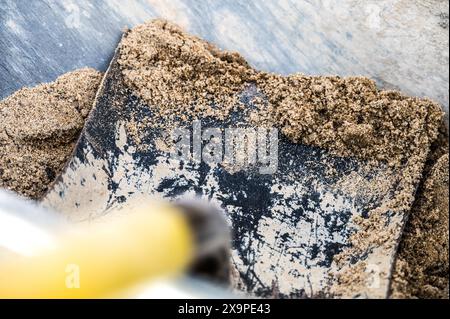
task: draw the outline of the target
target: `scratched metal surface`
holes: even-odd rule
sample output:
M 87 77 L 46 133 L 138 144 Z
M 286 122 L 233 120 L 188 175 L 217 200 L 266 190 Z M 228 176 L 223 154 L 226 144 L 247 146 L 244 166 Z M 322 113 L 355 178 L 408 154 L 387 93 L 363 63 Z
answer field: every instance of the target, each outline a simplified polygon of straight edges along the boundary
M 264 0 L 252 1 L 240 0 L 220 1 L 170 0 L 102 0 L 98 1 L 82 0 L 0 0 L 0 99 L 20 88 L 54 80 L 58 75 L 83 66 L 91 66 L 105 71 L 121 34 L 121 30 L 125 25 L 132 26 L 149 18 L 160 16 L 179 24 L 189 31 L 215 43 L 222 48 L 239 51 L 255 68 L 286 74 L 296 72 L 311 74 L 365 75 L 374 78 L 383 88 L 397 88 L 411 95 L 427 96 L 441 102 L 448 111 L 449 88 L 448 15 L 448 1 L 442 0 L 313 0 Z
M 137 128 L 134 123 L 145 123 L 154 117 L 150 108 L 126 89 L 116 59 L 114 59 L 98 95 L 95 107 L 87 122 L 73 156 L 66 169 L 42 203 L 46 206 L 62 213 L 73 221 L 84 222 L 107 216 L 111 210 L 134 198 L 142 196 L 171 200 L 198 197 L 213 202 L 222 208 L 232 229 L 232 241 L 230 282 L 236 289 L 261 297 L 317 297 L 330 296 L 333 286 L 339 284 L 329 276 L 333 272 L 338 273 L 339 268 L 334 261 L 334 256 L 350 247 L 349 236 L 359 230 L 353 219 L 359 216 L 368 218 L 368 211 L 382 205 L 394 196 L 396 189 L 396 179 L 392 179 L 392 172 L 382 166 L 367 168 L 364 162 L 352 159 L 335 157 L 320 149 L 292 143 L 280 135 L 278 146 L 278 169 L 273 174 L 261 174 L 256 164 L 235 172 L 229 171 L 222 166 L 173 159 L 156 141 L 165 133 L 153 127 Z M 387 297 L 390 274 L 397 243 L 404 221 L 400 214 L 389 219 L 385 226 L 393 234 L 388 242 L 376 245 L 352 258 L 352 265 L 362 260 L 369 266 L 377 269 L 378 285 L 374 288 L 369 283 L 346 297 Z M 234 115 L 224 122 L 203 118 L 204 127 L 232 128 L 246 122 L 242 115 Z M 385 191 L 367 194 L 367 184 L 374 180 L 393 181 Z M 250 87 L 241 93 L 241 101 L 251 110 L 254 96 L 260 96 L 254 88 Z M 345 191 L 341 186 L 344 181 L 352 181 L 354 191 Z M 360 274 L 363 278 L 370 269 L 363 268 Z M 138 132 L 140 143 L 136 143 L 134 132 Z M 192 128 L 192 122 L 186 121 L 186 128 Z

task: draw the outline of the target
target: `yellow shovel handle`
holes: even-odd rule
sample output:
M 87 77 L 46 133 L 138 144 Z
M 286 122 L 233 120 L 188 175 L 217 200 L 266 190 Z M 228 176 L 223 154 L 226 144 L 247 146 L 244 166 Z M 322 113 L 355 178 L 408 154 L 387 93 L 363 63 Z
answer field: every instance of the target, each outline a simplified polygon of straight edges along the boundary
M 14 259 L 0 265 L 0 298 L 86 298 L 105 297 L 143 279 L 159 276 L 175 274 L 184 270 L 193 259 L 194 241 L 189 225 L 183 215 L 176 208 L 164 206 L 157 209 L 141 208 L 136 212 L 110 222 L 90 226 L 62 237 L 57 248 L 36 257 Z

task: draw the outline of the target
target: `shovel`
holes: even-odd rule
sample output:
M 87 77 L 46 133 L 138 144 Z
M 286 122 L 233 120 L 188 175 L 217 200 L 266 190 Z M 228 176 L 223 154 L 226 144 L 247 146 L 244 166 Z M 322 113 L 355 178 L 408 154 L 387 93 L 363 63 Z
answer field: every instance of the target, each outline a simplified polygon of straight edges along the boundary
M 233 234 L 231 270 L 228 277 L 231 286 L 255 296 L 284 297 L 386 297 L 397 244 L 405 221 L 405 216 L 401 214 L 390 216 L 383 228 L 390 234 L 381 245 L 363 237 L 363 249 L 354 254 L 347 264 L 341 265 L 336 262 L 339 256 L 353 246 L 352 240 L 358 233 L 358 218 L 368 220 L 367 212 L 388 202 L 394 196 L 401 174 L 390 170 L 382 164 L 367 171 L 367 163 L 361 160 L 331 156 L 327 151 L 310 146 L 294 144 L 278 133 L 276 146 L 277 162 L 275 174 L 261 174 L 259 169 L 270 168 L 270 160 L 260 166 L 236 172 L 227 171 L 188 161 L 182 171 L 171 156 L 158 148 L 154 128 L 140 133 L 146 147 L 142 152 L 142 145 L 130 137 L 129 122 L 142 121 L 149 116 L 136 98 L 127 93 L 117 63 L 117 52 L 109 67 L 91 114 L 73 155 L 64 172 L 44 200 L 44 205 L 54 208 L 75 221 L 92 220 L 107 214 L 115 208 L 142 194 L 169 199 L 197 197 L 218 203 L 224 210 Z M 72 0 L 64 4 L 46 0 L 27 3 L 5 1 L 0 12 L 5 18 L 0 25 L 2 60 L 0 66 L 6 71 L 1 73 L 0 96 L 5 97 L 21 87 L 54 80 L 57 75 L 88 64 L 102 70 L 106 67 L 123 25 L 137 23 L 156 15 L 157 11 L 141 2 L 125 1 L 118 11 L 116 2 L 75 5 Z M 367 196 L 364 192 L 365 184 L 375 180 L 388 182 L 385 191 Z M 354 64 L 355 55 L 349 54 L 349 63 L 333 63 L 338 73 L 355 73 L 355 69 L 346 69 L 348 65 L 366 65 L 366 61 L 359 60 Z M 301 69 L 305 66 L 290 54 L 290 66 L 279 70 L 285 73 Z M 242 102 L 249 107 L 257 88 L 250 88 L 241 94 Z M 240 120 L 235 118 L 226 123 L 199 123 L 201 127 L 231 127 Z M 306 58 L 309 73 L 323 73 L 325 66 L 319 67 Z M 318 52 L 326 52 L 331 46 L 323 39 L 318 48 Z M 277 24 L 291 30 L 291 23 L 275 17 Z M 257 26 L 261 22 L 248 12 L 247 19 Z M 41 20 L 52 20 L 55 26 L 52 32 Z M 199 127 L 192 122 L 187 128 L 191 134 Z M 396 62 L 400 57 L 390 50 L 389 57 Z M 396 69 L 394 78 L 405 78 L 401 71 Z M 260 46 L 274 38 L 262 36 Z M 23 58 L 18 59 L 17 51 L 26 52 Z M 294 12 L 302 18 L 295 21 L 304 21 L 302 11 Z M 295 38 L 299 32 L 295 29 L 290 36 Z M 371 71 L 374 76 L 378 74 L 375 66 Z M 416 92 L 419 88 L 401 88 Z M 294 45 L 288 52 L 298 52 Z M 111 108 L 112 103 L 116 103 L 119 107 Z M 212 188 L 210 181 L 218 182 Z M 196 31 L 208 29 L 201 26 Z M 103 34 L 95 38 L 91 34 Z M 399 81 L 396 85 L 401 86 L 404 81 Z M 310 38 L 301 34 L 300 38 Z
M 168 140 L 181 148 L 169 151 L 160 145 L 161 138 L 167 139 L 168 132 L 152 126 L 137 129 L 136 123 L 148 123 L 154 115 L 149 106 L 127 89 L 118 61 L 120 53 L 118 49 L 106 73 L 96 98 L 93 108 L 70 161 L 43 201 L 43 205 L 62 213 L 75 222 L 94 220 L 140 196 L 145 196 L 172 201 L 193 198 L 211 202 L 221 207 L 231 229 L 232 237 L 228 282 L 231 287 L 257 297 L 288 298 L 349 297 L 384 298 L 388 296 L 391 271 L 398 243 L 406 218 L 406 213 L 392 213 L 386 204 L 393 200 L 400 189 L 401 173 L 381 163 L 374 165 L 360 159 L 334 156 L 326 150 L 312 146 L 293 143 L 275 129 L 256 131 L 238 114 L 232 114 L 224 120 L 207 118 L 189 122 Z M 207 150 L 211 142 L 206 132 L 211 128 L 218 129 L 222 137 L 224 163 L 233 162 L 231 166 L 213 164 Z M 254 108 L 253 99 L 261 97 L 256 86 L 249 86 L 239 94 L 240 101 L 247 108 Z M 239 141 L 244 141 L 245 156 L 226 156 L 235 153 Z M 372 223 L 380 234 L 371 234 L 367 225 Z M 248 145 L 257 139 L 257 149 Z M 377 182 L 384 187 L 368 188 Z M 227 134 L 235 135 L 235 139 L 227 140 Z M 378 215 L 370 214 L 375 210 Z

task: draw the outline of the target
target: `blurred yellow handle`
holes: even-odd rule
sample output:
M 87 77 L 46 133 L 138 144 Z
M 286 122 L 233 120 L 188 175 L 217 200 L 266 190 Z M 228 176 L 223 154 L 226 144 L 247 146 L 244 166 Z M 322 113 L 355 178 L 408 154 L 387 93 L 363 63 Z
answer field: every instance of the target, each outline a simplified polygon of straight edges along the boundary
M 165 206 L 156 209 L 146 206 L 126 216 L 104 223 L 90 226 L 61 238 L 57 248 L 38 256 L 11 260 L 6 263 L 0 263 L 0 298 L 88 298 L 105 297 L 143 279 L 167 275 L 171 275 L 184 271 L 192 259 L 194 246 L 190 228 L 182 214 L 176 208 Z

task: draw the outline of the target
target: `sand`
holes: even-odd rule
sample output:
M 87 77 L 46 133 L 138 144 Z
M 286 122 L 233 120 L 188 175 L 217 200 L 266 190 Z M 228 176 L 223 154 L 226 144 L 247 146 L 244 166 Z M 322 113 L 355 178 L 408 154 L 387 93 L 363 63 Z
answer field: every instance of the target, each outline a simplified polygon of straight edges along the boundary
M 286 77 L 255 70 L 238 53 L 223 51 L 208 42 L 186 33 L 180 27 L 163 20 L 153 20 L 130 30 L 121 42 L 119 63 L 125 78 L 125 83 L 161 117 L 165 119 L 164 126 L 171 122 L 177 123 L 209 116 L 224 119 L 233 111 L 247 112 L 239 101 L 239 95 L 246 86 L 254 84 L 269 100 L 260 102 L 260 109 L 249 115 L 255 123 L 278 127 L 287 136 L 296 142 L 323 147 L 339 155 L 387 161 L 394 165 L 400 165 L 414 156 L 422 156 L 421 151 L 428 152 L 428 147 L 435 138 L 443 113 L 439 105 L 430 100 L 405 96 L 398 92 L 378 90 L 374 81 L 364 77 L 312 76 L 297 74 Z M 150 124 L 162 125 L 158 122 Z
M 92 105 L 101 77 L 100 73 L 92 69 L 81 69 L 61 76 L 54 83 L 42 84 L 33 88 L 26 88 L 22 89 L 0 102 L 0 187 L 9 189 L 31 198 L 38 199 L 43 196 L 52 182 L 60 173 L 70 155 Z
M 433 150 L 429 157 L 425 171 L 425 176 L 420 186 L 407 224 L 401 242 L 394 271 L 391 297 L 396 298 L 449 298 L 449 292 L 449 161 L 448 133 L 443 124 L 439 140 L 433 146 Z

